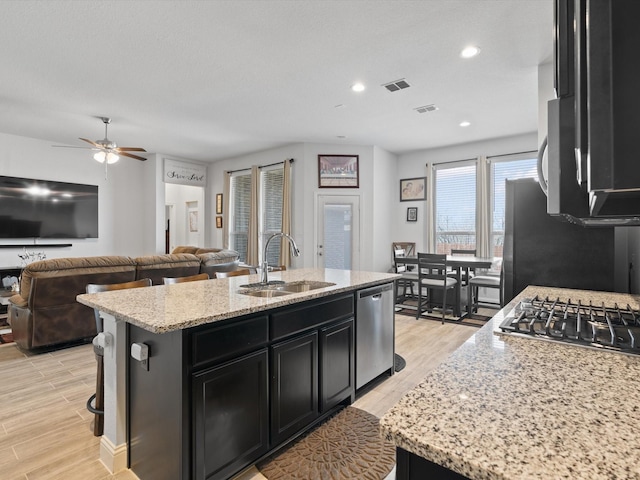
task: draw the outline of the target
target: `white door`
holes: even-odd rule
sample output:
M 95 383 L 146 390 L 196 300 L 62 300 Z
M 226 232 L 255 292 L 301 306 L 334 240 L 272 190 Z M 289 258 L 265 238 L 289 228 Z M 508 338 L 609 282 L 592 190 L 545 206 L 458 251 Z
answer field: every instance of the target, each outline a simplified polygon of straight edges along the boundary
M 360 251 L 359 196 L 351 195 L 318 195 L 317 221 L 316 264 L 318 268 L 327 268 L 347 270 L 358 270 L 360 263 Z

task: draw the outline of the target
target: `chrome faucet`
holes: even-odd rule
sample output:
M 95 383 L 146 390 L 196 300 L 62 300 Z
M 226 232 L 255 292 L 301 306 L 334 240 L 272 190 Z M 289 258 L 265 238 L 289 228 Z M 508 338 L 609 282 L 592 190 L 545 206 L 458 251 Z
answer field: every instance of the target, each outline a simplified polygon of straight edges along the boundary
M 282 232 L 278 232 L 271 235 L 267 240 L 264 247 L 262 259 L 261 272 L 261 284 L 268 284 L 268 272 L 267 253 L 267 249 L 270 242 L 274 237 L 283 237 L 289 240 L 290 244 L 291 253 L 296 257 L 300 255 L 300 251 L 296 244 L 295 240 L 291 236 L 287 234 Z

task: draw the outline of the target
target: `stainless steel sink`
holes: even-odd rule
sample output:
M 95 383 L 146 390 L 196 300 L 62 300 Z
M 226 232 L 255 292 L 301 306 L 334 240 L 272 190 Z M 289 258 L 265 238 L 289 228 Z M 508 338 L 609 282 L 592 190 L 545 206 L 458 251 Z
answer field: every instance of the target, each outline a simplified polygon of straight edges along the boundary
M 277 287 L 278 289 L 289 292 L 295 293 L 299 292 L 303 292 L 317 289 L 324 288 L 335 285 L 335 283 L 315 281 L 299 281 L 293 282 L 286 283 Z
M 268 298 L 288 295 L 294 292 L 292 292 L 273 289 L 272 287 L 265 289 L 257 289 L 253 290 L 241 291 L 239 293 L 250 296 Z
M 240 294 L 258 297 L 268 298 L 287 295 L 294 293 L 304 292 L 312 290 L 334 286 L 335 283 L 315 281 L 296 281 L 287 283 L 262 285 L 238 291 Z

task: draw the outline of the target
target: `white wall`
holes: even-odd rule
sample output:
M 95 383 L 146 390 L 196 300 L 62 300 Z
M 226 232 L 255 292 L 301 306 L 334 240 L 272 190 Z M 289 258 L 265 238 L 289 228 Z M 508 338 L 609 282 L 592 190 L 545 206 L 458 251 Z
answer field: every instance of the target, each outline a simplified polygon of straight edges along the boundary
M 107 180 L 105 180 L 104 166 L 93 160 L 90 150 L 70 148 L 53 148 L 52 142 L 0 133 L 0 175 L 99 185 L 99 239 L 43 240 L 36 243 L 72 243 L 73 247 L 63 248 L 40 248 L 36 245 L 29 248 L 29 251 L 44 251 L 48 258 L 103 255 L 124 255 L 137 256 L 146 253 L 145 242 L 145 228 L 140 219 L 145 218 L 148 207 L 144 188 L 140 188 L 144 183 L 146 167 L 144 162 L 123 158 L 116 164 L 109 166 Z M 20 265 L 20 260 L 17 255 L 22 252 L 22 248 L 0 248 L 0 265 L 7 266 Z M 10 244 L 33 243 L 33 239 L 18 240 L 14 239 L 0 239 L 0 244 Z
M 426 234 L 427 217 L 431 211 L 431 206 L 429 201 L 413 202 L 399 202 L 399 187 L 400 179 L 426 176 L 430 177 L 431 173 L 426 166 L 427 162 L 432 164 L 472 159 L 481 155 L 492 156 L 537 150 L 537 134 L 535 133 L 464 144 L 448 147 L 414 152 L 400 156 L 398 160 L 397 178 L 395 188 L 397 193 L 393 219 L 391 223 L 394 235 L 392 241 L 414 241 L 418 251 L 427 251 Z M 406 207 L 418 207 L 418 222 L 406 222 Z
M 374 162 L 374 148 L 370 146 L 364 146 L 306 143 L 301 143 L 217 162 L 209 167 L 210 189 L 209 194 L 215 199 L 215 194 L 222 192 L 224 171 L 248 168 L 252 165 L 264 165 L 281 161 L 288 158 L 294 158 L 292 175 L 293 181 L 292 201 L 293 207 L 292 234 L 301 250 L 301 256 L 293 261 L 293 268 L 314 267 L 316 251 L 316 199 L 318 194 L 330 194 L 334 193 L 360 195 L 360 215 L 362 247 L 360 254 L 360 269 L 365 270 L 379 269 L 386 271 L 390 265 L 382 266 L 377 259 L 379 248 L 372 240 L 378 231 L 378 226 L 388 232 L 389 228 L 387 212 L 374 214 L 374 185 L 378 186 L 380 198 L 379 205 L 383 211 L 392 208 L 390 203 L 386 203 L 382 200 L 387 197 L 392 198 L 391 191 L 393 183 L 395 167 L 395 157 L 381 149 L 375 149 L 379 158 Z M 318 154 L 336 154 L 359 155 L 359 189 L 331 189 L 318 187 Z M 214 246 L 222 246 L 222 230 L 216 229 L 214 224 L 212 234 Z M 381 245 L 385 241 L 381 239 L 377 245 Z M 388 259 L 389 254 L 385 253 L 383 258 Z M 382 169 L 379 177 L 377 168 Z
M 373 259 L 372 270 L 381 272 L 388 271 L 392 268 L 393 259 L 391 251 L 391 244 L 395 239 L 395 231 L 391 228 L 393 216 L 396 210 L 396 205 L 399 201 L 399 187 L 396 180 L 398 168 L 398 157 L 380 148 L 374 147 L 373 209 L 372 207 L 374 229 L 372 238 L 373 246 Z
M 533 133 L 525 135 L 438 149 L 415 152 L 398 157 L 377 147 L 330 144 L 298 143 L 237 158 L 228 159 L 208 166 L 208 182 L 203 202 L 207 216 L 204 246 L 222 246 L 222 229 L 215 229 L 215 195 L 222 192 L 224 171 L 247 168 L 254 164 L 263 165 L 293 158 L 292 233 L 302 251 L 301 257 L 294 259 L 293 267 L 312 267 L 315 261 L 316 210 L 315 205 L 318 194 L 344 193 L 360 195 L 360 211 L 362 247 L 360 269 L 386 272 L 391 266 L 390 245 L 392 241 L 416 241 L 420 250 L 425 247 L 427 202 L 399 202 L 399 179 L 429 175 L 424 164 L 460 160 L 482 155 L 497 155 L 537 149 L 537 136 Z M 64 241 L 73 244 L 71 248 L 45 250 L 48 258 L 118 254 L 136 256 L 164 252 L 165 185 L 162 181 L 163 156 L 154 154 L 145 162 L 124 159 L 109 168 L 108 181 L 104 177 L 104 167 L 93 160 L 89 150 L 53 148 L 49 141 L 0 134 L 0 174 L 99 185 L 99 239 Z M 359 154 L 360 189 L 318 189 L 317 154 Z M 20 249 L 0 249 L 0 266 L 19 265 Z M 418 222 L 406 222 L 407 206 L 418 206 Z M 4 239 L 0 243 L 11 244 L 24 242 Z

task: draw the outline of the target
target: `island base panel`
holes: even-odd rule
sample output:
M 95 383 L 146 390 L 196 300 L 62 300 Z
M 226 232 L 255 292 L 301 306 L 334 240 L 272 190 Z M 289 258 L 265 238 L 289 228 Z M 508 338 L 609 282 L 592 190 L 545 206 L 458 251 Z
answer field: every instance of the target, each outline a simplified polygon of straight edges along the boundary
M 469 480 L 468 477 L 463 476 L 444 467 L 405 450 L 401 448 L 396 448 L 396 480 Z

